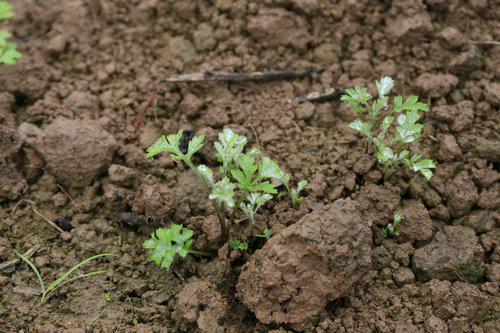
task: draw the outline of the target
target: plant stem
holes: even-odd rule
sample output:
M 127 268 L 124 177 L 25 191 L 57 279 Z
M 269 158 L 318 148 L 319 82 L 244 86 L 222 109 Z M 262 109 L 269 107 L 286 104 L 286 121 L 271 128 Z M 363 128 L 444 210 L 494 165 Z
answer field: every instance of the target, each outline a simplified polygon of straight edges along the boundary
M 223 204 L 219 205 L 215 199 L 213 199 L 212 202 L 217 214 L 221 228 L 221 232 L 224 242 L 228 240 L 224 237 L 226 228 L 224 210 L 224 206 Z M 202 183 L 205 189 L 208 193 L 209 195 L 211 192 L 211 188 L 207 183 L 203 176 L 189 159 L 183 159 L 186 164 L 193 169 L 193 170 Z
M 418 176 L 418 172 L 405 187 L 402 191 L 401 194 L 402 195 L 406 193 L 406 192 L 417 177 Z
M 195 250 L 188 249 L 188 253 L 200 255 L 204 256 L 215 257 L 216 255 L 215 253 L 199 251 Z
M 234 220 L 236 212 L 238 209 L 240 205 L 246 197 L 249 191 L 247 189 L 240 197 L 233 210 L 230 217 L 229 216 L 228 222 L 223 233 L 223 236 L 225 240 L 229 239 L 229 231 L 232 224 Z

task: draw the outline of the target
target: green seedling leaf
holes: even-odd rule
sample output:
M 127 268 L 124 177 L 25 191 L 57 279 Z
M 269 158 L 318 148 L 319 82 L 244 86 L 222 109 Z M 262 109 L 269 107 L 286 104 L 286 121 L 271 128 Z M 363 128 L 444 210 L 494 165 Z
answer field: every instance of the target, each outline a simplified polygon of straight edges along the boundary
M 429 159 L 425 159 L 412 165 L 411 168 L 412 168 L 414 172 L 420 172 L 429 182 L 432 177 L 433 177 L 433 172 L 429 169 L 433 168 L 437 168 L 436 167 L 433 161 Z
M 194 153 L 195 153 L 200 150 L 203 146 L 202 142 L 204 141 L 204 136 L 202 135 L 198 136 L 196 136 L 192 138 L 189 142 L 188 147 L 188 151 L 186 155 L 186 157 L 189 161 L 190 160 Z
M 277 191 L 274 184 L 273 184 L 268 181 L 265 181 L 257 185 L 252 186 L 252 190 L 255 191 L 261 191 L 272 194 L 277 194 Z
M 380 99 L 387 95 L 391 90 L 394 86 L 394 80 L 390 77 L 384 77 L 379 81 L 381 82 L 376 82 L 376 86 L 379 94 L 379 99 Z
M 168 152 L 172 154 L 171 157 L 174 160 L 178 160 L 185 155 L 180 151 L 179 146 L 180 139 L 184 130 L 180 129 L 177 134 L 173 134 L 169 135 L 165 138 L 164 134 L 161 138 L 160 138 L 151 146 L 147 149 L 146 160 L 158 154 L 163 154 Z
M 349 126 L 350 128 L 358 131 L 364 134 L 368 137 L 371 137 L 370 132 L 370 127 L 369 123 L 363 122 L 359 120 L 357 120 L 349 124 Z
M 400 235 L 399 231 L 396 231 L 395 228 L 398 223 L 401 222 L 403 217 L 401 213 L 399 212 L 397 212 L 394 216 L 393 222 L 388 224 L 387 227 L 388 228 L 383 228 L 381 229 L 384 234 L 389 235 L 399 236 Z
M 302 201 L 303 197 L 300 197 L 299 194 L 305 187 L 308 183 L 308 181 L 303 179 L 304 180 L 299 181 L 297 188 L 298 189 L 292 189 L 290 193 L 290 195 L 292 203 L 292 208 L 294 208 L 296 207 L 296 203 Z
M 5 1 L 0 1 L 0 20 L 2 20 L 10 18 L 14 16 L 14 12 L 11 10 L 12 6 L 11 4 Z
M 228 242 L 228 246 L 231 251 L 246 251 L 248 248 L 248 243 L 235 239 L 230 239 Z
M 198 171 L 209 185 L 213 187 L 214 183 L 213 178 L 213 173 L 211 169 L 204 165 L 199 165 L 197 168 Z
M 235 206 L 234 197 L 235 194 L 234 189 L 236 188 L 236 184 L 231 183 L 227 176 L 220 181 L 215 184 L 212 192 L 209 196 L 210 200 L 216 200 L 219 204 L 224 203 L 230 208 L 232 208 Z
M 267 240 L 269 240 L 270 239 L 272 234 L 271 230 L 266 227 L 263 232 L 264 235 Z
M 394 102 L 394 107 L 391 113 L 399 113 L 406 110 L 418 112 L 420 110 L 425 112 L 430 111 L 428 107 L 425 103 L 417 102 L 419 97 L 411 95 L 407 100 L 406 100 L 404 104 L 402 104 L 402 96 L 399 96 L 395 97 Z
M 273 178 L 280 179 L 281 175 L 280 172 L 280 168 L 277 163 L 268 157 L 264 156 L 259 164 L 258 169 L 258 175 L 256 179 L 256 181 L 257 181 L 264 178 Z
M 386 147 L 382 142 L 378 148 L 377 146 L 377 158 L 380 164 L 387 165 L 389 161 L 393 160 L 394 158 L 394 154 L 391 149 L 392 148 Z
M 183 226 L 176 224 L 172 224 L 170 228 L 160 228 L 153 232 L 150 239 L 145 241 L 142 245 L 147 249 L 155 249 L 151 252 L 148 252 L 149 258 L 161 267 L 169 270 L 170 267 L 176 254 L 182 257 L 186 256 L 193 241 L 190 239 L 193 234 L 192 230 L 185 228 L 182 233 L 180 231 Z
M 409 111 L 405 114 L 400 114 L 397 119 L 398 123 L 402 126 L 397 126 L 396 129 L 402 142 L 407 143 L 413 142 L 420 136 L 423 126 L 422 124 L 417 124 L 416 122 L 420 117 L 416 111 Z

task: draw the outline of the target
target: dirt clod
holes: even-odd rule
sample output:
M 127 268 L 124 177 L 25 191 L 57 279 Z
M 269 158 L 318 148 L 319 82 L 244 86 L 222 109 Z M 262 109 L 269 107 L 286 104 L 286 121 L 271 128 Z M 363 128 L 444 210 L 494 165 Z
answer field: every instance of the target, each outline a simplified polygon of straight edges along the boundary
M 259 320 L 264 323 L 299 323 L 318 313 L 328 302 L 343 296 L 350 290 L 371 264 L 371 238 L 370 223 L 363 219 L 356 201 L 338 200 L 321 212 L 314 212 L 305 216 L 295 224 L 283 230 L 277 235 L 271 238 L 262 249 L 257 251 L 243 269 L 237 287 L 239 297 L 248 308 L 253 311 Z
M 88 120 L 71 120 L 58 118 L 43 130 L 37 141 L 36 147 L 39 152 L 45 161 L 47 167 L 47 171 L 54 175 L 61 183 L 69 187 L 78 187 L 90 184 L 101 174 L 106 170 L 111 163 L 112 158 L 117 146 L 116 140 L 107 132 L 99 127 L 95 122 Z
M 479 240 L 472 229 L 461 226 L 446 226 L 443 230 L 436 233 L 432 242 L 425 246 L 416 250 L 413 257 L 413 265 L 417 278 L 421 280 L 438 279 L 455 281 L 460 279 L 461 277 L 471 282 L 475 282 L 480 280 L 484 273 L 484 264 L 483 262 L 484 252 L 483 248 L 479 245 Z

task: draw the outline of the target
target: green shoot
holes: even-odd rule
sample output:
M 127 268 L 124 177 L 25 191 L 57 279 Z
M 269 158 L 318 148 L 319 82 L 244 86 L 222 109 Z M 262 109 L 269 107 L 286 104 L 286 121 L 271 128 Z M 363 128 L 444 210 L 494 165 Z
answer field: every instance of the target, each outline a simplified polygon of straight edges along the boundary
M 395 85 L 391 77 L 383 77 L 376 85 L 380 97 L 370 105 L 369 101 L 373 98 L 366 90 L 358 87 L 354 89 L 346 89 L 347 95 L 342 95 L 341 100 L 347 102 L 347 106 L 356 110 L 363 120 L 354 120 L 349 127 L 364 134 L 369 142 L 375 145 L 377 161 L 384 166 L 384 181 L 388 180 L 396 173 L 406 168 L 413 170 L 416 174 L 407 185 L 404 191 L 412 184 L 419 173 L 429 181 L 433 175 L 431 169 L 436 167 L 433 161 L 429 159 L 421 160 L 421 155 L 416 154 L 410 155 L 410 151 L 404 149 L 405 144 L 413 142 L 421 136 L 423 125 L 416 122 L 420 117 L 417 111 L 429 111 L 427 105 L 418 101 L 418 96 L 411 96 L 403 103 L 402 96 L 395 96 L 393 109 L 389 111 L 387 95 Z M 396 134 L 393 138 L 386 139 L 386 135 L 393 122 L 395 113 L 399 114 L 396 119 L 399 126 L 395 126 Z M 365 121 L 365 111 L 367 111 L 369 119 Z
M 256 235 L 256 237 L 266 238 L 266 240 L 269 240 L 271 237 L 272 233 L 270 229 L 266 227 L 263 232 L 263 234 Z
M 393 222 L 388 224 L 387 227 L 388 228 L 382 228 L 382 232 L 387 235 L 391 235 L 398 236 L 400 235 L 399 231 L 395 230 L 397 224 L 402 221 L 403 217 L 401 213 L 399 212 L 398 212 L 394 215 L 394 219 Z
M 285 173 L 281 171 L 280 174 L 280 178 L 279 178 L 281 181 L 285 186 L 290 196 L 292 204 L 292 208 L 296 209 L 296 203 L 301 201 L 304 198 L 299 196 L 299 194 L 305 187 L 308 183 L 308 181 L 303 179 L 299 181 L 298 185 L 296 189 L 290 189 L 289 185 L 290 175 Z
M 230 239 L 228 242 L 228 246 L 231 251 L 246 251 L 248 248 L 248 243 L 234 239 Z
M 160 228 L 155 230 L 152 234 L 151 239 L 144 241 L 143 246 L 147 249 L 155 249 L 151 252 L 148 252 L 148 257 L 162 268 L 166 268 L 168 272 L 176 254 L 184 258 L 189 253 L 207 256 L 215 256 L 211 253 L 198 251 L 189 249 L 193 241 L 190 239 L 193 235 L 193 231 L 187 228 L 184 228 L 183 233 L 180 232 L 182 225 L 172 224 L 170 228 Z
M 260 149 L 254 148 L 247 152 L 243 152 L 247 141 L 246 137 L 238 135 L 229 129 L 225 129 L 219 135 L 219 141 L 214 144 L 216 151 L 216 156 L 221 165 L 219 169 L 220 181 L 215 181 L 213 171 L 204 165 L 195 166 L 190 159 L 203 145 L 204 136 L 194 136 L 188 144 L 187 154 L 183 154 L 178 147 L 182 134 L 182 130 L 167 137 L 163 136 L 152 146 L 148 148 L 146 158 L 151 159 L 154 155 L 168 153 L 174 161 L 184 161 L 197 175 L 207 192 L 209 198 L 213 204 L 220 223 L 223 240 L 228 241 L 230 228 L 234 221 L 237 210 L 241 209 L 248 217 L 252 228 L 255 222 L 255 214 L 264 203 L 271 199 L 273 194 L 278 194 L 275 185 L 268 180 L 273 178 L 281 179 L 283 174 L 277 163 L 268 157 L 263 156 L 260 162 L 256 163 L 255 156 L 261 154 Z M 295 204 L 302 199 L 297 195 L 306 183 L 302 182 L 294 193 L 296 199 L 291 201 Z M 225 213 L 229 210 L 228 217 Z
M 103 270 L 91 272 L 79 275 L 68 279 L 69 280 L 63 281 L 66 279 L 77 269 L 81 266 L 90 261 L 100 257 L 107 256 L 112 256 L 117 257 L 123 260 L 125 260 L 117 255 L 108 253 L 96 255 L 86 259 L 74 266 L 59 278 L 52 282 L 46 289 L 43 280 L 38 270 L 34 264 L 27 258 L 21 254 L 16 251 L 16 253 L 22 260 L 28 264 L 35 273 L 39 281 L 41 287 L 42 297 L 42 303 L 51 296 L 54 291 L 66 284 L 77 279 L 86 277 L 98 274 L 106 273 L 112 271 L 112 269 Z
M 8 42 L 5 40 L 13 35 L 9 32 L 4 30 L 0 30 L 0 63 L 12 64 L 16 64 L 16 58 L 22 57 L 22 54 L 16 50 L 17 46 L 17 43 Z M 0 1 L 0 21 L 15 16 L 11 9 L 12 5 L 6 1 Z
M 250 220 L 250 228 L 252 229 L 255 223 L 255 215 L 258 209 L 265 203 L 273 197 L 268 193 L 263 194 L 258 192 L 254 192 L 247 196 L 248 204 L 242 203 L 241 202 L 240 207 L 245 214 Z

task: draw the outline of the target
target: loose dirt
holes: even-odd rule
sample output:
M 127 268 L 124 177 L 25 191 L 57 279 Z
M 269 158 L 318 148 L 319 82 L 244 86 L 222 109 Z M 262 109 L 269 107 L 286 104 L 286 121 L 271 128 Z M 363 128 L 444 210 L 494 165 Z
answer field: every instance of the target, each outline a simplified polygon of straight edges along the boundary
M 321 0 L 105 1 L 38 1 L 18 0 L 13 3 L 16 16 L 2 23 L 2 29 L 11 31 L 23 56 L 15 66 L 0 65 L 0 332 L 247 332 L 500 332 L 500 22 L 500 5 L 494 0 L 325 1 Z M 149 163 L 144 152 L 159 136 L 184 129 L 205 135 L 205 146 L 194 159 L 214 168 L 218 165 L 211 149 L 219 131 L 226 127 L 248 138 L 250 147 L 257 146 L 292 175 L 292 184 L 308 178 L 304 199 L 292 210 L 289 199 L 267 203 L 258 215 L 254 230 L 272 229 L 271 240 L 249 238 L 249 222 L 238 215 L 231 236 L 251 243 L 248 252 L 231 252 L 221 243 L 220 230 L 213 208 L 193 172 L 164 155 Z M 375 81 L 388 74 L 396 80 L 395 94 L 418 95 L 431 109 L 420 119 L 424 125 L 423 137 L 411 145 L 412 150 L 436 162 L 435 176 L 429 183 L 419 177 L 404 195 L 402 189 L 412 176 L 408 171 L 383 184 L 383 171 L 361 137 L 347 126 L 358 114 L 337 100 L 314 103 L 301 101 L 293 97 L 328 88 L 342 68 L 336 87 L 364 86 L 375 95 Z M 175 261 L 169 273 L 148 260 L 143 244 L 157 223 L 166 227 L 175 221 L 195 230 L 193 249 L 218 252 L 218 257 L 208 259 L 190 255 Z M 136 133 L 134 120 L 163 77 L 207 71 L 242 72 L 325 68 L 324 73 L 296 79 L 260 82 L 207 82 L 167 84 L 155 97 Z M 34 246 L 39 246 L 32 258 L 47 285 L 86 258 L 101 253 L 116 253 L 128 261 L 104 259 L 84 265 L 76 274 L 110 268 L 114 271 L 72 281 L 42 305 L 40 296 L 25 292 L 39 283 L 27 265 L 8 263 Z M 381 230 L 399 210 L 407 217 L 400 225 L 401 237 L 387 237 Z M 60 233 L 40 215 L 69 229 Z M 142 216 L 124 222 L 124 213 Z

